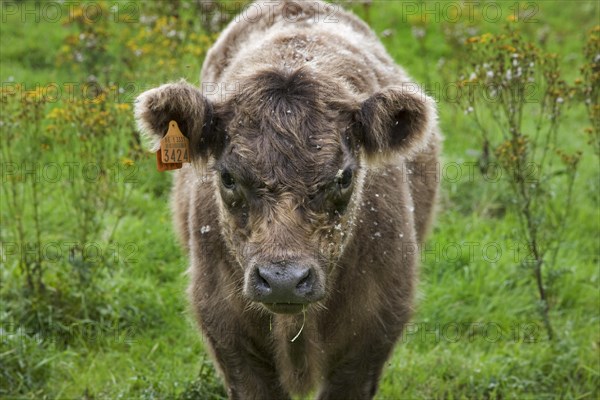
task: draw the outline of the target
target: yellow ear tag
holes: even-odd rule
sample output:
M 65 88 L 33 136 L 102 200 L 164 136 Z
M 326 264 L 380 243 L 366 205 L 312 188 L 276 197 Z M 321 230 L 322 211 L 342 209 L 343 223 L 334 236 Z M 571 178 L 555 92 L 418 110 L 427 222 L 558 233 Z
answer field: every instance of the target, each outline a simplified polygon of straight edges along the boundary
M 178 169 L 182 167 L 182 163 L 186 162 L 190 163 L 189 148 L 189 139 L 183 135 L 178 126 L 177 122 L 173 120 L 169 122 L 169 127 L 167 132 L 160 142 L 160 148 L 157 152 L 157 169 L 162 172 L 162 171 Z

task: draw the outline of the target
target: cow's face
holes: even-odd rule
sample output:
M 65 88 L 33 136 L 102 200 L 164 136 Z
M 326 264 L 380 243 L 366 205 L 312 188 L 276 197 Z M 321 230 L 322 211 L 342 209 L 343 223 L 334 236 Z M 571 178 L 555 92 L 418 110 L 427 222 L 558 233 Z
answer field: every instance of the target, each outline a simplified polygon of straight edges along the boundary
M 226 138 L 226 143 L 214 166 L 216 184 L 221 206 L 221 224 L 225 238 L 244 272 L 244 294 L 251 300 L 261 303 L 274 312 L 300 312 L 305 304 L 320 300 L 325 295 L 327 277 L 352 234 L 352 225 L 361 190 L 363 171 L 360 166 L 356 142 L 351 130 L 355 129 L 351 103 L 338 100 L 339 94 L 299 72 L 285 76 L 275 72 L 267 72 L 252 77 L 237 95 L 222 106 L 218 112 Z
M 423 95 L 388 89 L 362 101 L 342 87 L 299 70 L 294 72 L 264 71 L 247 77 L 236 94 L 222 103 L 212 104 L 191 86 L 180 83 L 177 96 L 170 92 L 170 102 L 161 102 L 157 92 L 149 92 L 140 98 L 136 112 L 142 128 L 153 134 L 154 124 L 166 124 L 171 119 L 185 119 L 186 110 L 194 112 L 189 123 L 182 121 L 190 137 L 193 156 L 205 163 L 209 158 L 220 211 L 220 224 L 223 237 L 243 272 L 243 295 L 275 313 L 299 313 L 308 305 L 323 299 L 331 285 L 328 278 L 352 237 L 361 199 L 366 166 L 370 162 L 413 149 L 423 144 L 433 116 L 428 99 Z M 166 94 L 170 88 L 165 86 L 154 90 Z M 178 106 L 188 98 L 188 103 Z

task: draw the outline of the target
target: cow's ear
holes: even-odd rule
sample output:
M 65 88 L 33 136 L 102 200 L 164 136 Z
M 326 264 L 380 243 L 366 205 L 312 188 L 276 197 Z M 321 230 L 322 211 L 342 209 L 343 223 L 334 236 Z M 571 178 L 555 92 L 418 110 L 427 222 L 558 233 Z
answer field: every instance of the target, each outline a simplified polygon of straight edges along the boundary
M 384 159 L 396 153 L 409 154 L 414 152 L 426 145 L 434 125 L 436 117 L 435 102 L 413 84 L 405 87 L 389 87 L 374 94 L 363 102 L 357 114 L 358 126 L 358 140 L 362 145 L 368 158 L 373 159 Z
M 190 141 L 190 152 L 193 159 L 206 158 L 210 155 L 217 155 L 222 149 L 224 141 L 224 136 L 217 127 L 217 118 L 214 113 L 212 103 L 201 93 L 200 89 L 182 80 L 176 83 L 169 83 L 142 93 L 137 98 L 135 102 L 135 117 L 140 131 L 151 141 L 150 151 L 157 151 L 160 146 L 160 141 L 166 133 L 171 120 L 176 121 L 181 131 Z

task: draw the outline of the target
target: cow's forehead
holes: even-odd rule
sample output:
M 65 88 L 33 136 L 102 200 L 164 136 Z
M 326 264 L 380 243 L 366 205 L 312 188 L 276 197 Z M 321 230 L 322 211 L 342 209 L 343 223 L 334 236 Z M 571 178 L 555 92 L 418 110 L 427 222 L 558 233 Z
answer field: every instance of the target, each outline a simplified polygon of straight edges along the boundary
M 319 132 L 313 134 L 284 132 L 279 132 L 271 130 L 257 130 L 240 128 L 238 133 L 232 135 L 227 149 L 223 157 L 223 163 L 254 186 L 265 186 L 275 188 L 297 188 L 302 191 L 311 191 L 326 183 L 334 177 L 339 169 L 343 168 L 349 156 L 348 151 L 338 135 L 333 132 L 326 134 Z
M 269 79 L 255 80 L 252 89 L 244 91 L 228 104 L 226 128 L 229 143 L 223 157 L 225 164 L 234 169 L 244 169 L 238 173 L 253 174 L 257 180 L 271 184 L 296 185 L 308 186 L 321 184 L 325 180 L 331 179 L 350 157 L 346 130 L 349 123 L 340 112 L 322 99 L 321 94 L 313 92 L 319 85 L 315 84 L 308 88 L 297 85 L 311 83 L 301 75 L 286 80 L 270 77 Z M 268 86 L 272 79 L 273 87 Z

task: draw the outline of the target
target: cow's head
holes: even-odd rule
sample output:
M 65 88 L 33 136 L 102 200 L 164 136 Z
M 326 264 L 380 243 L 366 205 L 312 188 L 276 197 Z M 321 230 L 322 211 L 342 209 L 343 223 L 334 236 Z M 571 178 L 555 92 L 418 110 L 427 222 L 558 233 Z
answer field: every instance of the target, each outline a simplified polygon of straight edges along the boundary
M 243 293 L 250 300 L 279 313 L 298 313 L 307 305 L 323 298 L 332 284 L 327 279 L 352 237 L 363 190 L 366 167 L 395 156 L 408 154 L 426 143 L 435 115 L 432 100 L 413 87 L 389 87 L 367 98 L 361 98 L 349 89 L 303 70 L 290 71 L 265 70 L 242 78 L 235 94 L 221 101 L 211 101 L 197 88 L 183 82 L 164 85 L 144 93 L 137 99 L 136 116 L 140 129 L 150 137 L 156 149 L 171 120 L 175 120 L 190 140 L 190 150 L 195 164 L 207 167 L 213 179 L 220 211 L 220 226 L 223 237 L 244 273 Z

